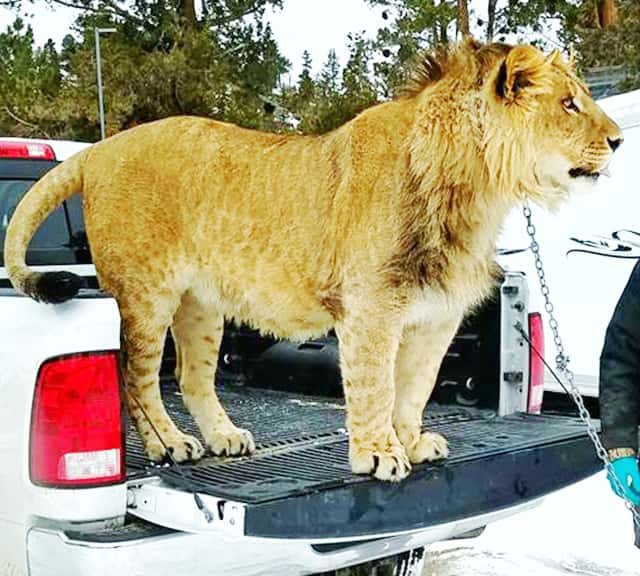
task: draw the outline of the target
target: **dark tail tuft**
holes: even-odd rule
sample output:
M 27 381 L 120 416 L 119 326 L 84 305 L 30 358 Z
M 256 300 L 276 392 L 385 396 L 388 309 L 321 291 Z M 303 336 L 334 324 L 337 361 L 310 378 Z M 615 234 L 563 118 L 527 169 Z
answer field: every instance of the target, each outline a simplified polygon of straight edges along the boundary
M 84 279 L 77 275 L 69 272 L 60 271 L 58 272 L 34 273 L 27 281 L 25 288 L 25 292 L 34 299 L 41 302 L 56 304 L 64 302 L 76 296 L 81 288 L 84 287 Z

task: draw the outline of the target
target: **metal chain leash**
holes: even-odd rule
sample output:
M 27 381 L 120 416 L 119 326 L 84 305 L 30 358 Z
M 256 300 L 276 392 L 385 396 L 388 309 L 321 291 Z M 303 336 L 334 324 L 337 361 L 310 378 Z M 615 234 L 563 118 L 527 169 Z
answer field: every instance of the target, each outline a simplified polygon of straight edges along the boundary
M 627 508 L 632 512 L 636 524 L 640 527 L 640 507 L 636 508 L 632 502 L 626 497 L 624 487 L 616 475 L 606 449 L 601 442 L 598 432 L 592 421 L 590 414 L 585 405 L 583 398 L 574 381 L 574 375 L 568 366 L 570 359 L 565 351 L 559 331 L 559 326 L 554 314 L 554 306 L 550 298 L 550 291 L 548 286 L 540 253 L 540 247 L 536 238 L 536 229 L 532 220 L 532 213 L 529 205 L 524 205 L 523 210 L 527 223 L 526 231 L 531 241 L 530 248 L 534 256 L 535 265 L 540 287 L 544 300 L 544 307 L 548 317 L 548 323 L 553 335 L 553 339 L 556 350 L 555 362 L 557 371 L 561 374 L 568 385 L 568 393 L 578 409 L 579 417 L 585 425 L 589 436 L 595 448 L 597 456 L 604 464 L 605 469 L 623 497 Z

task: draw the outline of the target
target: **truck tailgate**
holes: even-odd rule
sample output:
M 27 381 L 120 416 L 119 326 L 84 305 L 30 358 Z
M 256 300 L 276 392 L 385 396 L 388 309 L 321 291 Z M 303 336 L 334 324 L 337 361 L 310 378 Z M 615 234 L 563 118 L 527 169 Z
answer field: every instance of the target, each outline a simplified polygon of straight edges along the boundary
M 234 459 L 210 457 L 194 464 L 177 467 L 151 467 L 145 458 L 138 435 L 131 430 L 128 440 L 128 465 L 130 484 L 149 476 L 160 477 L 164 485 L 186 491 L 185 474 L 195 490 L 222 500 L 243 504 L 244 535 L 277 538 L 338 539 L 404 532 L 491 512 L 531 501 L 598 472 L 600 466 L 582 424 L 573 418 L 522 414 L 499 417 L 488 411 L 468 408 L 429 406 L 425 416 L 425 426 L 444 434 L 450 442 L 450 458 L 444 463 L 416 465 L 408 479 L 394 486 L 349 472 L 343 401 L 227 385 L 218 387 L 220 396 L 236 423 L 253 431 L 259 448 L 254 456 Z M 170 381 L 162 386 L 168 411 L 184 431 L 195 433 L 195 426 L 184 409 L 176 385 Z

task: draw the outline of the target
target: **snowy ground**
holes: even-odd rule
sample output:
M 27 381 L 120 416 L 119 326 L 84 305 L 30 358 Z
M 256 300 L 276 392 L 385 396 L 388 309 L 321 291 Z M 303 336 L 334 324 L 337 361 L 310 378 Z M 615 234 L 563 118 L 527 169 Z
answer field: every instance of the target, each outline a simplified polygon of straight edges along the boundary
M 424 576 L 555 576 L 568 575 L 591 576 L 640 576 L 640 552 L 633 544 L 633 528 L 630 514 L 610 491 L 602 473 L 548 497 L 540 507 L 488 526 L 483 535 L 476 539 L 455 541 L 435 545 L 430 550 Z

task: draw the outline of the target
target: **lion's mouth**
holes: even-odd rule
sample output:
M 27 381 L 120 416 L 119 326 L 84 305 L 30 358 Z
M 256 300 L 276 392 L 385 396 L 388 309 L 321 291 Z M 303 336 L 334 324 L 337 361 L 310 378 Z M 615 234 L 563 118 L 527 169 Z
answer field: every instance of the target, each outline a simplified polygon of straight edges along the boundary
M 569 171 L 569 175 L 572 178 L 588 178 L 592 180 L 596 180 L 602 176 L 609 176 L 609 172 L 605 167 L 601 170 L 589 170 L 586 168 L 573 168 Z

